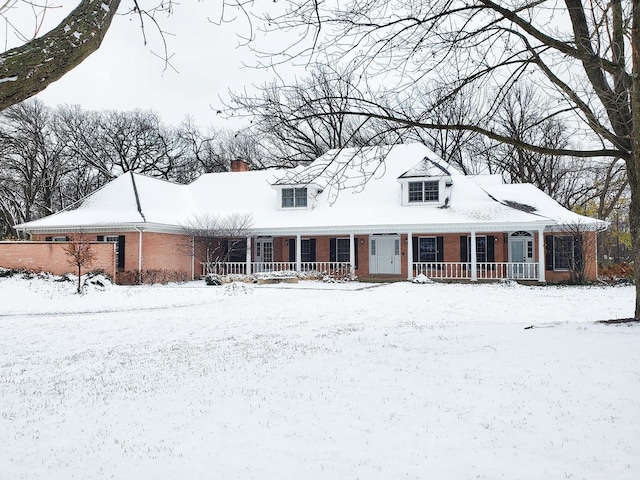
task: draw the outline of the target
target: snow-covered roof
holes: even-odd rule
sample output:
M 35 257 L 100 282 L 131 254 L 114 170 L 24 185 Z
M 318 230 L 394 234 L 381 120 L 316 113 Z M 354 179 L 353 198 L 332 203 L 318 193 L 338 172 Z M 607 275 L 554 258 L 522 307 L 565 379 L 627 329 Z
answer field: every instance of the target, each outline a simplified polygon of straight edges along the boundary
M 226 216 L 231 215 L 252 215 L 252 233 L 260 235 L 355 232 L 363 233 L 416 232 L 496 231 L 530 229 L 548 227 L 580 217 L 585 225 L 597 226 L 595 219 L 577 216 L 531 185 L 497 185 L 494 177 L 487 182 L 465 176 L 440 159 L 425 146 L 417 144 L 330 151 L 306 167 L 243 172 L 212 173 L 203 175 L 189 185 L 181 185 L 132 173 L 124 174 L 84 199 L 76 209 L 65 211 L 15 227 L 30 232 L 93 228 L 117 229 L 125 227 L 177 231 L 202 215 Z M 419 204 L 403 205 L 401 178 L 448 176 L 445 198 L 441 204 Z M 280 208 L 280 192 L 273 185 L 310 186 L 308 208 Z

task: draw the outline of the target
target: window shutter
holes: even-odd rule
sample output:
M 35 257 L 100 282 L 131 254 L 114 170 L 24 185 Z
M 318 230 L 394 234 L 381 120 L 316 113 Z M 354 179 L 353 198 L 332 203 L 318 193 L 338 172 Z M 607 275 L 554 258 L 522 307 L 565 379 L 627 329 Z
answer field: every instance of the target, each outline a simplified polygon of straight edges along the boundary
M 460 262 L 465 263 L 469 261 L 468 250 L 468 243 L 467 236 L 462 235 L 461 237 L 460 235 Z
M 437 247 L 436 258 L 437 262 L 444 262 L 444 238 L 443 236 L 439 236 L 437 237 L 436 238 L 436 249 Z
M 289 240 L 288 238 L 289 256 L 289 262 L 295 262 L 296 260 L 296 238 L 290 238 Z
M 317 239 L 313 238 L 309 240 L 309 250 L 310 250 L 309 254 L 310 258 L 309 261 L 312 262 L 316 262 L 316 240 Z
M 412 261 L 415 263 L 419 262 L 419 238 L 415 236 L 413 237 L 412 238 L 412 250 L 413 248 Z
M 119 237 L 118 235 L 118 249 L 117 268 L 120 269 L 124 270 L 125 266 L 125 237 L 124 235 L 120 235 Z
M 358 269 L 358 256 L 359 258 L 358 251 L 358 244 L 359 242 L 357 237 L 354 237 L 354 257 L 355 255 L 354 262 L 354 269 Z
M 549 235 L 545 237 L 545 270 L 553 270 L 553 236 Z
M 101 236 L 97 236 L 97 241 L 100 242 L 104 242 L 104 236 L 100 235 Z
M 336 238 L 330 238 L 329 245 L 329 261 L 332 262 L 336 262 Z
M 52 237 L 51 236 L 47 236 L 46 238 L 45 236 L 45 240 L 46 242 L 50 242 L 52 241 Z
M 495 262 L 495 236 L 487 236 L 487 241 L 486 245 L 487 253 L 487 262 Z

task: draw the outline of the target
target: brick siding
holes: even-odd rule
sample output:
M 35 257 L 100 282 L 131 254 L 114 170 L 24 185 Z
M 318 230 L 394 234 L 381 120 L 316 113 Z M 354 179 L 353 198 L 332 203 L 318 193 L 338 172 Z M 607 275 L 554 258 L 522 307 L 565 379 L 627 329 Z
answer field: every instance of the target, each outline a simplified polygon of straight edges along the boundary
M 58 275 L 70 273 L 77 273 L 77 266 L 70 264 L 71 257 L 66 253 L 64 249 L 68 242 L 50 242 L 27 241 L 23 242 L 0 242 L 0 267 L 15 269 L 23 269 L 40 272 L 48 272 Z M 112 243 L 90 242 L 95 258 L 89 266 L 83 267 L 83 273 L 98 270 L 103 271 L 115 280 L 115 248 Z

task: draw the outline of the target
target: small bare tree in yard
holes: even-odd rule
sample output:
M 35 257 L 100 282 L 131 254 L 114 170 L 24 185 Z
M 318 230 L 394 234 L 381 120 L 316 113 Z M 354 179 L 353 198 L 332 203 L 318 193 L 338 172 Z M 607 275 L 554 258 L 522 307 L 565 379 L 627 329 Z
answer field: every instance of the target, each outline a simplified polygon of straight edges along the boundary
M 194 215 L 183 227 L 184 233 L 193 239 L 190 248 L 190 254 L 206 263 L 205 273 L 217 273 L 221 271 L 220 266 L 226 262 L 231 261 L 246 254 L 246 238 L 250 235 L 249 231 L 253 222 L 251 214 L 242 214 L 237 213 L 224 216 L 211 214 Z
M 86 235 L 82 234 L 73 234 L 70 238 L 69 242 L 63 247 L 66 254 L 69 258 L 68 263 L 77 268 L 78 281 L 77 288 L 77 293 L 82 293 L 81 277 L 82 269 L 91 265 L 96 256 L 95 252 L 93 251 L 91 243 Z

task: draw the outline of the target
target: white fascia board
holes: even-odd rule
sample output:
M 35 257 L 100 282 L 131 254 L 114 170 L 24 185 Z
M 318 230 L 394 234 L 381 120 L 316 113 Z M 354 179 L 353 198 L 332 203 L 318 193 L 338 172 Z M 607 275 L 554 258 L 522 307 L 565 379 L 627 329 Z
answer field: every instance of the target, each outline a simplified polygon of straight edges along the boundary
M 252 229 L 253 235 L 264 236 L 307 235 L 323 235 L 357 233 L 364 234 L 407 233 L 448 233 L 481 232 L 505 232 L 534 230 L 551 227 L 551 220 L 522 223 L 497 223 L 475 224 L 430 224 L 414 225 L 353 225 L 325 227 L 277 228 Z
M 70 232 L 87 233 L 116 232 L 137 232 L 141 231 L 159 233 L 170 233 L 175 234 L 184 233 L 182 227 L 172 225 L 149 223 L 142 223 L 111 224 L 84 226 L 73 225 L 49 227 L 29 228 L 22 228 L 19 230 L 31 234 L 67 233 Z

